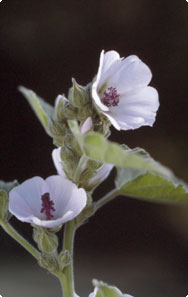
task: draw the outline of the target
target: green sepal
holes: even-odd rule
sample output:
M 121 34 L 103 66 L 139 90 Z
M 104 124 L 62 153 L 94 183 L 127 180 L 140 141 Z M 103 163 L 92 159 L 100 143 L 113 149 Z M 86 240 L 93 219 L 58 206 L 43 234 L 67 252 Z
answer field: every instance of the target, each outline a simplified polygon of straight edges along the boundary
M 71 262 L 71 255 L 69 251 L 68 250 L 64 250 L 62 251 L 61 251 L 59 255 L 59 259 L 60 267 L 61 271 L 63 271 L 65 267 L 69 265 Z
M 35 227 L 33 231 L 33 238 L 37 244 L 40 251 L 47 253 L 55 252 L 58 246 L 58 238 L 56 234 L 45 228 L 40 227 L 36 226 Z
M 64 115 L 64 111 L 66 107 L 66 106 L 68 103 L 68 99 L 63 95 L 58 95 L 58 96 L 55 101 L 55 117 L 58 121 L 62 122 L 66 122 L 66 116 Z
M 24 96 L 25 97 L 41 123 L 46 132 L 51 136 L 51 134 L 49 128 L 50 120 L 54 113 L 54 109 L 53 106 L 52 106 L 46 102 L 41 98 L 34 92 L 33 91 L 22 86 L 21 85 L 18 89 Z
M 60 265 L 58 257 L 56 253 L 48 253 L 42 252 L 40 255 L 39 261 L 38 262 L 41 267 L 46 269 L 52 273 L 57 273 L 59 271 L 60 267 Z
M 170 170 L 167 178 L 163 176 L 149 172 L 138 170 L 133 170 L 129 168 L 118 168 L 117 176 L 115 182 L 119 194 L 139 199 L 153 202 L 174 203 L 188 203 L 188 194 L 186 190 L 186 186 L 179 181 L 175 177 Z
M 90 97 L 89 95 L 88 88 L 86 87 L 84 87 L 78 84 L 74 78 L 72 78 L 72 81 L 73 85 L 69 90 L 68 98 L 75 107 L 81 108 L 90 101 Z

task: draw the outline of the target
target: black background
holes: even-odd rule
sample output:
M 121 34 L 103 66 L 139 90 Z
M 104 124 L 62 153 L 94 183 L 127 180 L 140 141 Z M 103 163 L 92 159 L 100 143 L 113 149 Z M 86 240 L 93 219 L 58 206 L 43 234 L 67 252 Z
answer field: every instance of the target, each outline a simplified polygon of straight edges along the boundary
M 0 178 L 8 181 L 17 178 L 19 182 L 36 175 L 46 177 L 56 173 L 51 158 L 52 142 L 45 133 L 25 100 L 17 89 L 17 85 L 23 85 L 34 90 L 38 94 L 52 104 L 58 94 L 67 92 L 71 84 L 71 77 L 75 77 L 79 83 L 84 85 L 91 81 L 98 69 L 100 50 L 115 50 L 125 57 L 131 54 L 137 54 L 151 69 L 153 74 L 152 85 L 158 90 L 160 98 L 160 108 L 153 128 L 143 127 L 134 131 L 112 131 L 111 139 L 120 143 L 125 143 L 131 147 L 139 146 L 145 148 L 155 159 L 172 168 L 179 177 L 188 180 L 187 161 L 187 138 L 188 124 L 187 116 L 188 82 L 188 3 L 184 0 L 153 1 L 145 0 L 114 0 L 88 1 L 84 0 L 54 1 L 49 0 L 33 1 L 15 1 L 3 0 L 0 4 L 0 137 Z M 117 199 L 98 212 L 94 218 L 79 230 L 76 239 L 76 281 L 81 294 L 87 295 L 92 286 L 87 284 L 89 278 L 96 277 L 120 287 L 123 292 L 128 292 L 136 297 L 185 297 L 188 293 L 188 228 L 187 207 L 152 204 L 123 197 Z M 0 235 L 1 267 L 5 267 L 10 256 L 18 261 L 10 265 L 10 271 L 24 255 L 27 269 L 30 262 L 21 248 L 1 230 Z M 22 224 L 13 219 L 14 224 L 27 238 L 31 238 L 31 228 L 26 224 Z M 113 185 L 113 177 L 95 192 L 96 200 Z M 4 288 L 7 297 L 2 269 L 0 269 L 0 289 Z M 10 274 L 9 279 L 10 284 L 14 276 Z M 22 296 L 29 296 L 25 292 Z

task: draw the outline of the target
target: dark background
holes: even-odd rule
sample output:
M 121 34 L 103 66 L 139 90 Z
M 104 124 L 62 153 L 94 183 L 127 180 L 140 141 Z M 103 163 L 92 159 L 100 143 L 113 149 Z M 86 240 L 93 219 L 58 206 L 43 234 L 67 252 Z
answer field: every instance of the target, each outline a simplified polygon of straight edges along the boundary
M 158 90 L 161 104 L 154 127 L 143 127 L 134 131 L 112 131 L 111 139 L 133 147 L 138 146 L 145 148 L 155 159 L 172 168 L 178 176 L 188 181 L 187 160 L 188 143 L 187 139 L 188 123 L 187 117 L 188 87 L 188 3 L 184 0 L 139 0 L 106 0 L 97 1 L 75 0 L 63 1 L 53 0 L 29 1 L 3 0 L 0 4 L 0 135 L 0 157 L 1 179 L 8 181 L 17 178 L 19 182 L 36 175 L 46 177 L 56 173 L 50 156 L 53 146 L 50 138 L 46 135 L 27 103 L 17 89 L 17 85 L 23 85 L 33 90 L 52 104 L 58 94 L 67 92 L 71 84 L 71 77 L 75 77 L 79 83 L 84 85 L 91 81 L 98 69 L 99 56 L 102 49 L 109 50 L 113 49 L 119 52 L 121 56 L 136 54 L 151 68 L 153 75 L 152 85 Z M 115 199 L 78 231 L 75 248 L 75 267 L 77 291 L 80 296 L 87 296 L 92 289 L 90 281 L 94 277 L 118 286 L 123 292 L 131 294 L 136 297 L 185 297 L 188 293 L 188 207 L 151 204 L 123 197 Z M 1 230 L 0 235 L 0 293 L 4 297 L 60 296 L 60 289 L 55 279 L 37 266 L 30 256 Z M 29 225 L 21 223 L 13 219 L 13 223 L 25 237 L 31 238 L 31 229 Z M 114 183 L 112 178 L 95 192 L 95 199 L 99 198 Z

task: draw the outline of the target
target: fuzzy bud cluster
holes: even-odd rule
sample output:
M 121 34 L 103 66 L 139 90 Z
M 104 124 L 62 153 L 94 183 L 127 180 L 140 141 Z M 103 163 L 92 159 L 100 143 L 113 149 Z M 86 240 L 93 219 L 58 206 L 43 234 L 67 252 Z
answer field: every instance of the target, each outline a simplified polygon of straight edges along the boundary
M 78 84 L 75 79 L 71 79 L 73 84 L 68 93 L 68 99 L 63 95 L 59 95 L 56 100 L 54 117 L 51 121 L 50 131 L 53 136 L 53 141 L 56 146 L 61 147 L 58 153 L 58 161 L 60 165 L 58 165 L 58 173 L 77 183 L 87 191 L 92 191 L 101 182 L 101 178 L 95 180 L 95 177 L 103 164 L 92 160 L 88 160 L 83 167 L 79 177 L 79 181 L 74 180 L 74 175 L 82 155 L 81 149 L 77 141 L 71 131 L 68 125 L 68 120 L 77 120 L 78 124 L 80 125 L 81 133 L 85 133 L 92 130 L 102 133 L 106 137 L 108 137 L 110 133 L 109 126 L 109 121 L 96 111 L 96 109 L 93 105 L 93 101 L 91 95 L 91 84 L 84 87 Z M 90 124 L 87 123 L 89 119 Z M 89 124 L 90 128 L 87 128 Z

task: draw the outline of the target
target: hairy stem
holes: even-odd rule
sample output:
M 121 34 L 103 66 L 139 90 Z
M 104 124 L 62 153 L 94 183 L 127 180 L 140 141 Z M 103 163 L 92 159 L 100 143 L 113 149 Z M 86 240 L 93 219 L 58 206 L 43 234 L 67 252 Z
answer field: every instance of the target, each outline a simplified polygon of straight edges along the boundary
M 61 286 L 62 291 L 62 295 L 63 297 L 67 297 L 71 296 L 69 294 L 69 287 L 66 277 L 64 273 L 59 273 L 61 274 L 56 275 L 59 279 Z
M 64 275 L 62 279 L 61 277 L 61 282 L 64 294 L 64 297 L 74 297 L 74 283 L 73 264 L 73 248 L 75 232 L 76 227 L 75 226 L 74 220 L 71 221 L 65 224 L 64 231 L 64 241 L 63 248 L 64 252 L 66 249 L 70 254 L 70 263 L 64 268 L 63 273 Z

